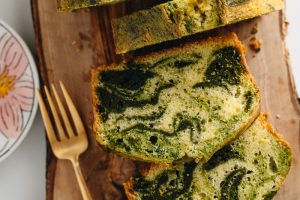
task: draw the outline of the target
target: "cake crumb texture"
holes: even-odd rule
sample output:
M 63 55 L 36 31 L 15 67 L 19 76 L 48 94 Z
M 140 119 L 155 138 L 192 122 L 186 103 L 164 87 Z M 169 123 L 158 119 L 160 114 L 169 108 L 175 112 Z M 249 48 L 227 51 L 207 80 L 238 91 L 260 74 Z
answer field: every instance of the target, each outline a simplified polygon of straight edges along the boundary
M 115 44 L 117 53 L 120 54 L 135 50 L 147 46 L 152 45 L 171 40 L 174 40 L 208 30 L 227 25 L 266 14 L 283 8 L 283 0 L 200 0 L 173 0 L 162 4 L 158 5 L 146 10 L 141 10 L 126 16 L 112 20 L 112 25 Z
M 130 200 L 165 199 L 194 199 L 198 200 L 207 199 L 213 199 L 230 200 L 234 199 L 247 200 L 268 200 L 272 199 L 280 188 L 291 167 L 291 150 L 289 146 L 273 129 L 266 119 L 266 115 L 261 114 L 252 126 L 247 130 L 240 137 L 224 147 L 216 153 L 213 156 L 206 164 L 197 164 L 193 162 L 171 166 L 154 166 L 146 173 L 142 177 L 131 178 L 125 185 L 126 194 Z
M 184 45 L 180 47 L 165 50 L 131 60 L 117 65 L 100 67 L 93 71 L 94 127 L 94 132 L 99 143 L 110 150 L 135 159 L 153 162 L 166 163 L 181 162 L 195 159 L 200 162 L 207 160 L 218 150 L 233 139 L 253 122 L 258 115 L 259 111 L 260 99 L 257 87 L 247 68 L 244 55 L 244 48 L 238 40 L 235 34 L 230 34 L 221 37 L 217 37 Z

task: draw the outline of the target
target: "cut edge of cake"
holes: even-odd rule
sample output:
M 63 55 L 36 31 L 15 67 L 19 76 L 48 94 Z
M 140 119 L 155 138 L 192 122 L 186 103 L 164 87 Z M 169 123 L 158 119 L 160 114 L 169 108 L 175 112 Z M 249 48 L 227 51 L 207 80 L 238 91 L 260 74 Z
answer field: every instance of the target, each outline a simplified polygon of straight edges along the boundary
M 255 120 L 259 116 L 260 110 L 260 96 L 259 89 L 256 84 L 254 79 L 249 70 L 248 66 L 246 62 L 245 53 L 246 48 L 244 46 L 238 39 L 237 35 L 234 33 L 229 33 L 224 35 L 212 37 L 208 37 L 207 39 L 203 39 L 196 41 L 183 44 L 177 47 L 167 49 L 134 58 L 134 61 L 138 62 L 142 62 L 152 57 L 161 56 L 162 51 L 165 56 L 171 55 L 178 50 L 181 50 L 186 48 L 190 48 L 196 45 L 204 45 L 216 42 L 224 43 L 228 43 L 228 41 L 231 41 L 230 44 L 237 48 L 240 52 L 241 58 L 241 62 L 246 71 L 245 72 L 246 76 L 253 85 L 258 101 L 256 106 L 252 113 L 251 118 L 241 127 L 231 134 L 223 144 L 219 144 L 214 152 L 214 153 L 230 142 L 249 127 Z M 93 129 L 96 139 L 101 146 L 106 150 L 111 151 L 109 148 L 107 148 L 102 136 L 101 135 L 101 119 L 100 115 L 97 110 L 97 106 L 100 102 L 95 91 L 95 89 L 99 84 L 98 76 L 101 71 L 112 70 L 123 70 L 123 65 L 127 65 L 128 61 L 124 61 L 118 64 L 104 65 L 95 68 L 91 70 L 92 83 L 93 114 L 94 118 Z M 169 161 L 159 160 L 153 160 L 149 161 L 136 157 L 132 157 L 125 154 L 121 152 L 114 152 L 120 155 L 128 157 L 134 160 L 138 160 L 146 162 L 164 163 L 165 162 L 170 163 Z M 198 159 L 196 158 L 197 162 L 204 162 L 210 159 L 213 153 L 211 155 L 206 157 L 204 156 Z M 183 160 L 179 162 L 185 162 Z
M 293 154 L 292 149 L 288 142 L 278 133 L 270 123 L 268 120 L 269 119 L 269 115 L 265 113 L 260 113 L 255 122 L 258 121 L 268 132 L 270 134 L 274 137 L 277 142 L 281 144 L 283 148 L 289 152 L 288 169 L 285 174 L 283 174 L 279 185 L 278 186 L 277 191 L 274 195 L 280 190 L 286 179 L 291 169 L 292 165 L 292 160 Z M 142 177 L 145 177 L 151 173 L 157 171 L 160 173 L 160 171 L 165 170 L 173 169 L 174 165 L 170 164 L 151 164 L 150 167 L 141 170 L 140 172 Z M 133 189 L 134 185 L 135 181 L 134 182 L 134 177 L 132 177 L 123 184 L 126 196 L 127 196 L 128 200 L 141 200 L 137 195 L 136 196 Z

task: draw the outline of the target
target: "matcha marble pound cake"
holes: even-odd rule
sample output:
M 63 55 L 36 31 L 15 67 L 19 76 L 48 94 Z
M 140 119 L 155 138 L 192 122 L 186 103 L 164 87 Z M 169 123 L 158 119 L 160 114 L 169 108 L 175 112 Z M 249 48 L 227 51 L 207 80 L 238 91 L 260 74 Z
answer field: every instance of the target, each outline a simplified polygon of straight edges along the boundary
M 69 11 L 78 9 L 83 8 L 95 6 L 98 6 L 103 5 L 116 3 L 121 2 L 126 0 L 57 0 L 58 6 L 58 10 L 63 11 Z
M 123 53 L 147 46 L 179 38 L 233 23 L 265 14 L 277 10 L 282 9 L 283 5 L 282 0 L 174 0 L 156 6 L 146 10 L 138 11 L 130 15 L 119 18 L 112 21 L 112 25 L 116 49 L 117 54 Z
M 266 120 L 266 116 L 261 115 L 248 130 L 237 139 L 214 154 L 212 158 L 205 164 L 187 163 L 175 166 L 155 166 L 149 171 L 145 173 L 143 177 L 133 178 L 125 184 L 125 189 L 129 200 L 167 200 L 171 199 L 186 200 L 190 199 L 197 200 L 211 200 L 215 199 L 226 200 L 271 200 L 279 189 L 289 171 L 291 164 L 291 150 L 287 143 L 283 141 L 279 135 L 275 133 L 271 126 Z
M 142 57 L 117 65 L 95 69 L 92 74 L 93 80 L 94 120 L 94 131 L 100 144 L 111 150 L 133 158 L 147 161 L 169 163 L 195 159 L 200 160 L 207 160 L 224 145 L 233 139 L 253 122 L 259 112 L 259 97 L 258 90 L 246 66 L 243 49 L 235 34 L 188 44 L 177 48 L 166 50 Z

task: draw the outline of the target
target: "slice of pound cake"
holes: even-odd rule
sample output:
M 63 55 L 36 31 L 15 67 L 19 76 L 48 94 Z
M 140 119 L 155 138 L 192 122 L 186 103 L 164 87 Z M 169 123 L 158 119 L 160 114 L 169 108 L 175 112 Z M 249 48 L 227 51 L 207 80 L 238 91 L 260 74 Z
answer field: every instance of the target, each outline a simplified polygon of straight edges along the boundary
M 265 14 L 277 10 L 282 9 L 283 5 L 282 0 L 173 0 L 156 6 L 146 10 L 138 11 L 130 15 L 119 18 L 112 21 L 113 31 L 116 49 L 116 53 L 123 53 L 147 46 L 179 38 L 233 23 Z
M 121 2 L 126 0 L 57 0 L 58 8 L 58 10 L 63 11 L 70 11 L 82 8 L 90 7 L 94 6 L 98 6 L 103 5 L 116 3 Z
M 157 200 L 178 199 L 210 200 L 214 199 L 227 200 L 271 200 L 277 192 L 282 184 L 290 169 L 291 163 L 291 150 L 287 143 L 275 132 L 267 121 L 265 115 L 261 115 L 250 128 L 235 141 L 219 150 L 207 163 L 203 164 L 190 163 L 174 166 L 155 166 L 145 173 L 143 177 L 133 178 L 125 184 L 125 189 L 129 200 Z
M 129 62 L 111 66 L 101 67 L 93 70 L 92 79 L 94 110 L 94 132 L 99 143 L 111 150 L 133 158 L 147 161 L 172 163 L 178 161 L 195 159 L 200 160 L 207 160 L 218 150 L 233 139 L 253 122 L 259 113 L 259 97 L 258 90 L 246 66 L 243 47 L 234 34 L 230 34 L 222 37 L 218 37 L 193 43 L 141 57 Z

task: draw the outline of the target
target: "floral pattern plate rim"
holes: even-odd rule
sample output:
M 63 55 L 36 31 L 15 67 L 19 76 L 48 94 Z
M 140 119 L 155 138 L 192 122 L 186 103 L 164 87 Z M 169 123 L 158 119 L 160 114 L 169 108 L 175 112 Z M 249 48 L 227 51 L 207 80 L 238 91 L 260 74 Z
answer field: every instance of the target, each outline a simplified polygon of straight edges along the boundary
M 0 162 L 13 153 L 22 142 L 28 133 L 32 125 L 37 112 L 37 101 L 35 93 L 37 88 L 39 88 L 39 80 L 36 65 L 28 47 L 23 40 L 11 27 L 1 20 L 0 21 Z

